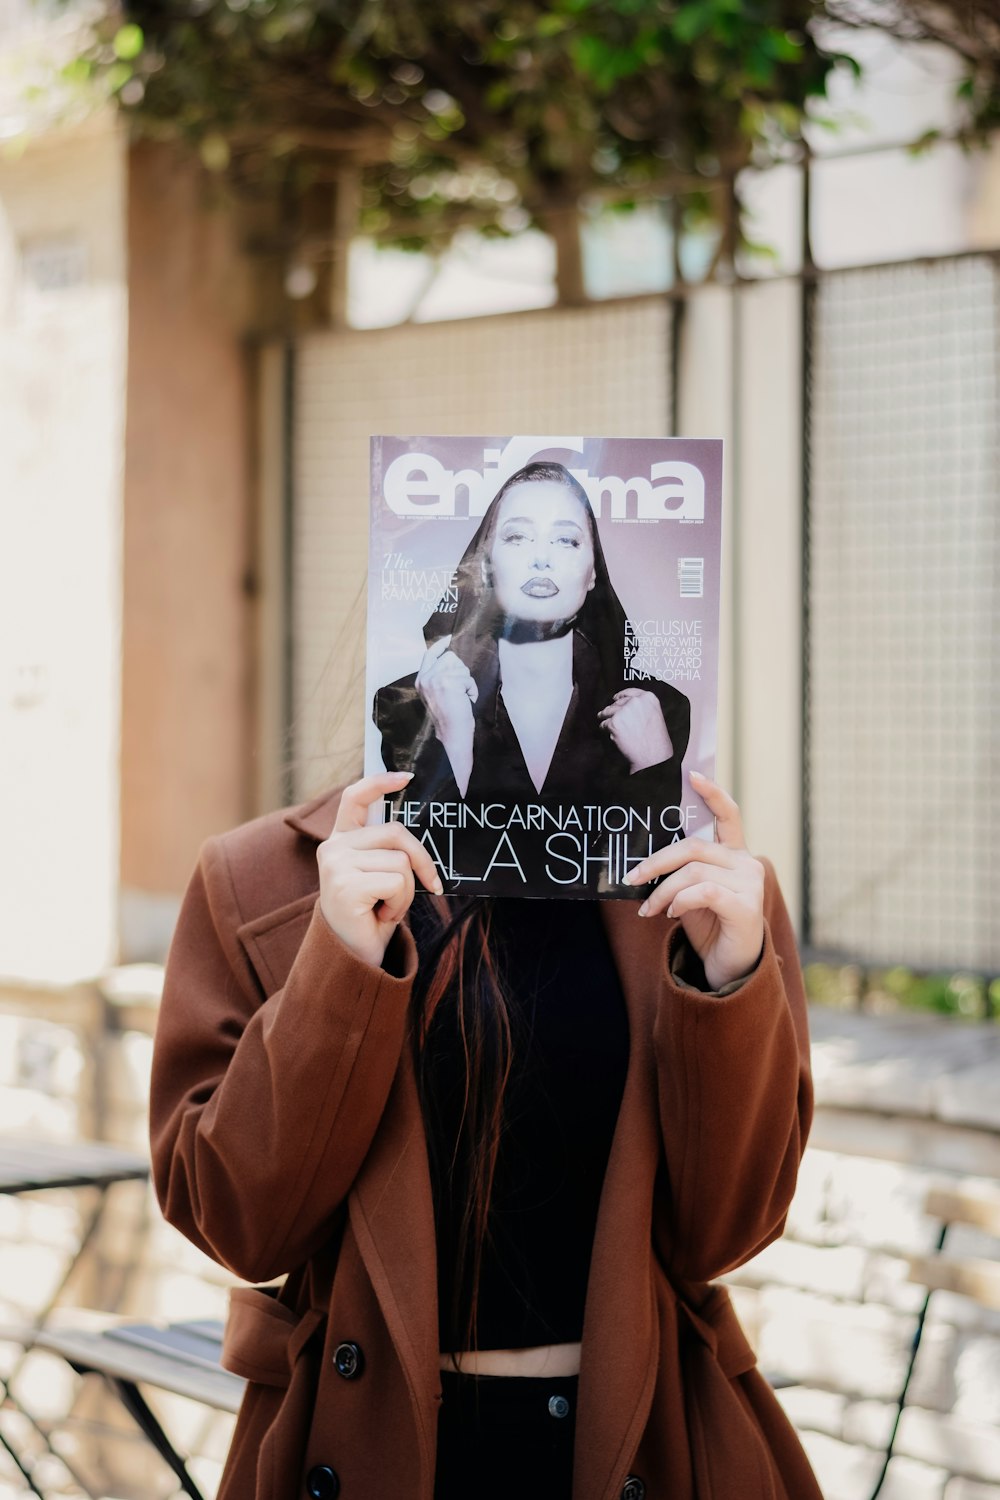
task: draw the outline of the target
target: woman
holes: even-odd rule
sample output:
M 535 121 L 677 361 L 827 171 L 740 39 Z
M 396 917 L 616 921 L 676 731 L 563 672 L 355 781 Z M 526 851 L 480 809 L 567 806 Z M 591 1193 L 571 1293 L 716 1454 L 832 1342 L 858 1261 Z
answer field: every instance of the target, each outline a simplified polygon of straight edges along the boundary
M 415 771 L 405 795 L 410 808 L 435 802 L 579 803 L 599 786 L 604 803 L 680 806 L 681 768 L 690 730 L 690 701 L 671 685 L 629 670 L 636 646 L 609 576 L 590 502 L 578 481 L 558 462 L 534 462 L 515 472 L 499 489 L 456 569 L 457 606 L 450 613 L 440 605 L 423 628 L 427 646 L 419 671 L 378 691 L 373 714 L 382 735 L 382 756 L 386 769 Z
M 632 872 L 635 883 L 653 887 L 638 910 L 622 902 L 454 903 L 415 890 L 441 891 L 428 853 L 401 823 L 366 827 L 368 806 L 403 787 L 404 775 L 383 774 L 208 842 L 185 899 L 167 969 L 152 1070 L 151 1131 L 155 1183 L 167 1219 L 245 1280 L 284 1283 L 234 1291 L 223 1362 L 249 1380 L 218 1500 L 448 1500 L 509 1495 L 609 1500 L 820 1500 L 809 1466 L 714 1278 L 781 1233 L 811 1115 L 805 1007 L 790 924 L 771 871 L 746 852 L 736 804 L 703 777 L 696 784 L 718 824 L 718 844 L 689 840 L 659 850 Z M 538 1135 L 536 1105 L 548 1089 L 567 1137 L 563 1153 Z M 527 1265 L 497 1256 L 508 1242 L 527 1252 Z M 505 1129 L 519 1148 L 504 1160 Z M 528 1232 L 508 1234 L 521 1213 Z M 520 1328 L 511 1309 L 528 1302 Z

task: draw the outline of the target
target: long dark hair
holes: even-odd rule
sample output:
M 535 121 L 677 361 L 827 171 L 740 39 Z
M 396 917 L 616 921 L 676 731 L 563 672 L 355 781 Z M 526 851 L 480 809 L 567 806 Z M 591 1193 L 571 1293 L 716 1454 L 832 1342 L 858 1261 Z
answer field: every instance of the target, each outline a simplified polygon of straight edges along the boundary
M 411 924 L 420 926 L 421 960 L 411 1004 L 411 1033 L 418 1090 L 426 1127 L 430 1171 L 436 1202 L 444 1206 L 444 1217 L 455 1236 L 438 1245 L 439 1285 L 447 1299 L 441 1310 L 442 1340 L 450 1353 L 476 1349 L 479 1288 L 483 1255 L 492 1238 L 490 1212 L 504 1121 L 504 1099 L 514 1054 L 516 1020 L 491 940 L 494 912 L 491 898 L 418 897 L 411 911 Z M 457 1134 L 448 1139 L 455 1118 L 440 1090 L 439 1064 L 457 1042 L 462 1054 L 464 1085 Z

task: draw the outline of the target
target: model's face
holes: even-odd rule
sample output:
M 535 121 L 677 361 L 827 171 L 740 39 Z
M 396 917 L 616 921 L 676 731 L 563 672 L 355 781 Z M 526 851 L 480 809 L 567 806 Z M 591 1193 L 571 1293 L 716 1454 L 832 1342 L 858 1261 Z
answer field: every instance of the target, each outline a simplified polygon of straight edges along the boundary
M 594 554 L 588 521 L 580 501 L 569 489 L 550 480 L 522 482 L 506 493 L 501 500 L 487 566 L 499 608 L 507 617 L 546 624 L 572 618 L 578 613 L 595 581 Z

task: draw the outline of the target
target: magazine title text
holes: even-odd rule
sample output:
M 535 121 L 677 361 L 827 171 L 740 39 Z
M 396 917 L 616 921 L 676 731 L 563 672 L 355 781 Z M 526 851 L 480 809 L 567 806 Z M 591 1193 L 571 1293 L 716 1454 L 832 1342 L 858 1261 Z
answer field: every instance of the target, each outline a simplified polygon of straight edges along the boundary
M 402 453 L 388 465 L 383 478 L 383 494 L 388 507 L 397 515 L 405 517 L 476 517 L 484 515 L 501 485 L 519 469 L 542 453 L 550 456 L 554 450 L 580 454 L 585 450 L 583 438 L 547 439 L 541 448 L 524 439 L 512 439 L 503 449 L 484 448 L 482 468 L 448 469 L 438 458 L 423 452 Z M 586 492 L 595 516 L 615 519 L 703 521 L 705 512 L 705 479 L 699 467 L 681 460 L 664 460 L 650 464 L 648 473 L 625 476 L 610 474 L 592 476 L 586 468 L 567 466 Z

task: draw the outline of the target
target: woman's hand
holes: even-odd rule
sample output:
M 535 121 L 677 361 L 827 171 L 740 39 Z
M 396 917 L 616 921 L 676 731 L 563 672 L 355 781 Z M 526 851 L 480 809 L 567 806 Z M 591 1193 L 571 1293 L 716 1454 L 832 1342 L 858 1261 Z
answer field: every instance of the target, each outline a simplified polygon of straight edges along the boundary
M 718 785 L 693 771 L 691 782 L 716 819 L 718 843 L 695 837 L 664 847 L 640 863 L 625 878 L 627 884 L 638 885 L 663 877 L 639 910 L 639 916 L 651 916 L 666 910 L 668 917 L 678 917 L 689 942 L 701 960 L 710 989 L 715 990 L 750 973 L 757 964 L 763 945 L 764 866 L 746 850 L 739 807 Z
M 404 788 L 412 772 L 372 775 L 348 786 L 342 795 L 333 832 L 317 851 L 320 879 L 320 908 L 329 926 L 361 960 L 379 966 L 393 932 L 412 902 L 415 891 L 415 874 L 426 888 L 440 894 L 443 888 L 433 861 L 425 848 L 399 821 L 366 827 L 367 808 L 379 798 L 392 795 Z
M 472 771 L 474 728 L 472 706 L 478 698 L 478 688 L 468 668 L 458 655 L 448 648 L 452 637 L 448 635 L 436 641 L 425 653 L 416 677 L 416 686 L 432 719 L 437 737 L 446 750 L 460 793 L 464 797 Z
M 670 759 L 673 753 L 673 747 L 657 694 L 648 690 L 637 688 L 626 688 L 617 693 L 609 705 L 598 714 L 602 729 L 607 731 L 616 747 L 628 760 L 632 774 Z

